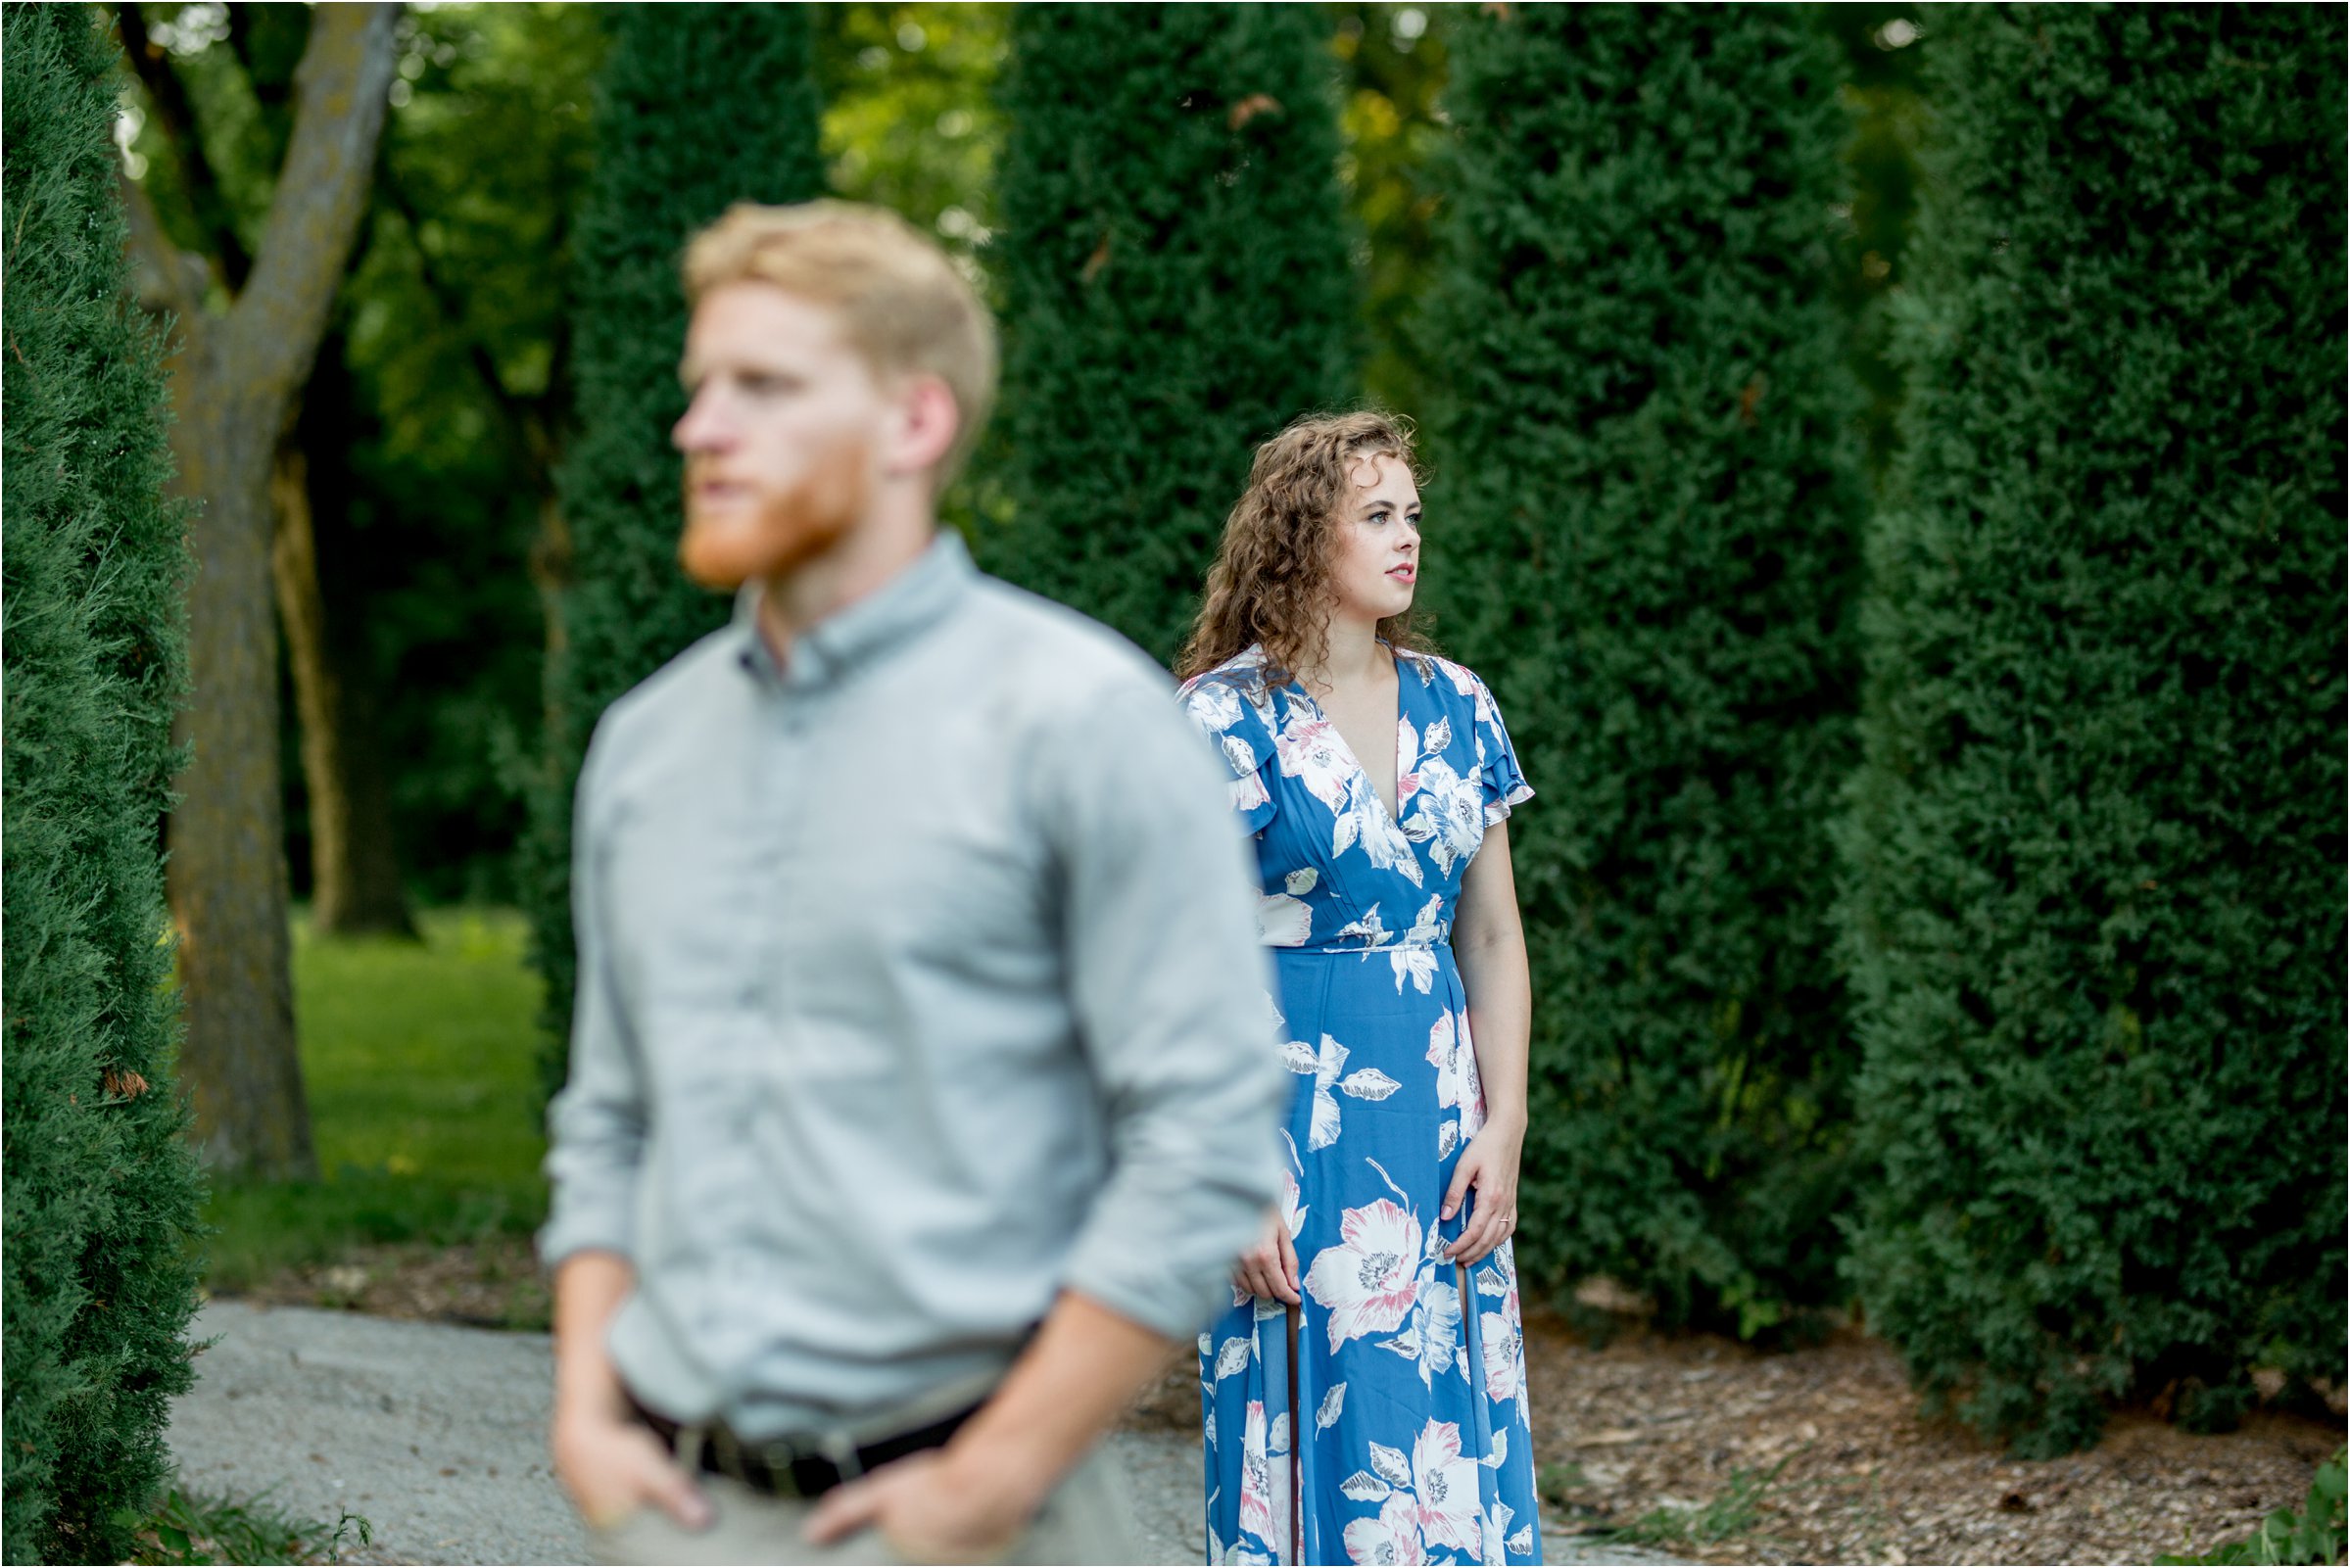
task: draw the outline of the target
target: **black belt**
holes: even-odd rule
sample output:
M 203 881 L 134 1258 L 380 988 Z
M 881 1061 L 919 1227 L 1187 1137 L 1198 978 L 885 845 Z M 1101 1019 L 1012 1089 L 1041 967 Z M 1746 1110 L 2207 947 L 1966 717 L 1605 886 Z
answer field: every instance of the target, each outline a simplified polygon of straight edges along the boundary
M 844 1464 L 835 1457 L 789 1441 L 759 1443 L 743 1440 L 722 1422 L 695 1429 L 697 1452 L 680 1453 L 681 1424 L 653 1412 L 629 1396 L 636 1414 L 689 1469 L 729 1477 L 764 1495 L 811 1499 L 851 1479 L 910 1454 L 944 1446 L 979 1407 L 977 1403 L 942 1419 L 855 1449 Z

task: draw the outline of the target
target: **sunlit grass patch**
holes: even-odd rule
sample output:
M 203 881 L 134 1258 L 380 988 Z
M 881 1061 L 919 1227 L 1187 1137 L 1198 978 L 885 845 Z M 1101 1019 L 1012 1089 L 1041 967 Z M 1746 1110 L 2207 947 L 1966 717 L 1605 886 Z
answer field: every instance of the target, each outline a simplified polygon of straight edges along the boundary
M 422 912 L 420 941 L 320 938 L 297 916 L 293 956 L 298 1034 L 321 1181 L 220 1185 L 211 1202 L 207 1282 L 215 1290 L 244 1290 L 286 1270 L 324 1264 L 358 1248 L 403 1243 L 453 1244 L 528 1231 L 544 1217 L 547 1192 L 538 1167 L 546 1146 L 537 1108 L 536 1024 L 541 983 L 524 960 L 524 923 L 513 911 L 461 908 Z

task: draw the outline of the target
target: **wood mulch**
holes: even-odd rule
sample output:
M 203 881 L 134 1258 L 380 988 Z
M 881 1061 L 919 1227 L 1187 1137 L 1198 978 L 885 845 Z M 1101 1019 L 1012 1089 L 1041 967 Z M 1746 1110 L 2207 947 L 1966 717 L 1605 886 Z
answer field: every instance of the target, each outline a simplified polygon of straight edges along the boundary
M 1534 1311 L 1526 1324 L 1538 1472 L 1552 1527 L 1644 1544 L 1698 1561 L 1774 1563 L 2145 1563 L 2164 1553 L 2198 1552 L 2249 1536 L 2272 1509 L 2301 1506 L 2314 1472 L 2344 1441 L 2344 1423 L 2257 1409 L 2230 1435 L 2197 1436 L 2139 1411 L 2115 1413 L 2096 1449 L 2046 1462 L 2012 1459 L 1950 1420 L 1923 1420 L 1894 1351 L 1881 1342 L 1847 1331 L 1816 1347 L 1765 1354 L 1717 1336 L 1650 1333 L 1632 1325 L 1598 1347 L 1558 1316 Z M 1184 1354 L 1136 1402 L 1130 1421 L 1196 1431 L 1200 1418 L 1196 1366 Z
M 551 1323 L 551 1296 L 529 1237 L 516 1235 L 456 1245 L 403 1244 L 355 1248 L 335 1262 L 290 1270 L 252 1287 L 225 1294 L 263 1306 L 295 1306 L 353 1310 L 375 1316 L 455 1323 L 480 1327 L 546 1331 Z
M 2235 1433 L 2198 1437 L 2140 1410 L 2116 1412 L 2096 1449 L 2044 1462 L 2013 1459 L 1952 1421 L 1923 1419 L 1893 1349 L 1849 1330 L 1815 1347 L 1766 1354 L 1713 1335 L 1649 1333 L 1634 1320 L 1599 1344 L 1555 1315 L 1534 1308 L 1526 1324 L 1539 1480 L 1553 1528 L 1638 1543 L 1706 1563 L 2146 1563 L 2165 1553 L 2200 1552 L 2248 1536 L 2273 1509 L 2301 1506 L 2315 1470 L 2345 1442 L 2344 1421 L 2256 1408 Z M 545 1328 L 549 1302 L 526 1237 L 509 1237 L 465 1247 L 377 1247 L 331 1265 L 291 1273 L 244 1295 L 252 1300 L 488 1326 Z M 1126 1419 L 1130 1426 L 1196 1433 L 1201 1415 L 1195 1366 L 1186 1351 L 1135 1401 Z

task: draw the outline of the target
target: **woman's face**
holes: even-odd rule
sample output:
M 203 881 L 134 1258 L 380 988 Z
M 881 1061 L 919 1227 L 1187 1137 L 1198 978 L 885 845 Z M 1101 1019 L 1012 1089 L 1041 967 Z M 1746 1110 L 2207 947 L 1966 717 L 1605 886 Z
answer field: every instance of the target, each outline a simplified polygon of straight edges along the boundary
M 1415 484 L 1405 462 L 1393 456 L 1376 455 L 1361 459 L 1352 470 L 1353 496 L 1337 523 L 1330 576 L 1339 615 L 1370 623 L 1405 612 L 1413 602 L 1418 566 L 1420 503 Z

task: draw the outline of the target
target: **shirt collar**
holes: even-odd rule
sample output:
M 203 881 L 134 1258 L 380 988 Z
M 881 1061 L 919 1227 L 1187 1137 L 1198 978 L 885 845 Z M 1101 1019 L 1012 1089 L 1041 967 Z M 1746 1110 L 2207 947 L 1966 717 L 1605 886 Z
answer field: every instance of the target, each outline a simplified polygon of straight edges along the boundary
M 741 640 L 740 663 L 765 682 L 789 690 L 832 684 L 937 623 L 962 597 L 978 574 L 964 543 L 958 535 L 942 528 L 923 553 L 880 588 L 806 629 L 791 643 L 788 664 L 780 669 L 756 620 L 763 585 L 753 580 L 737 593 L 732 629 Z

